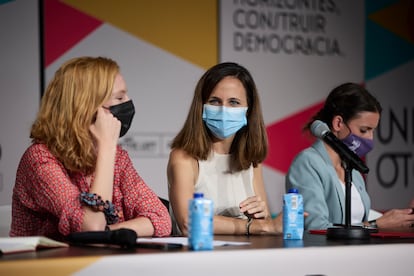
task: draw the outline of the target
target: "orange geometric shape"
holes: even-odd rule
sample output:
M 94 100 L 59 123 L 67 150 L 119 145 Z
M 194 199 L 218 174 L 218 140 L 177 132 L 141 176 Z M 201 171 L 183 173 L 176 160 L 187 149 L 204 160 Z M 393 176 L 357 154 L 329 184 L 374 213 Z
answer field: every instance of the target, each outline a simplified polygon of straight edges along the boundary
M 369 15 L 368 18 L 384 28 L 392 32 L 411 43 L 414 44 L 414 1 L 410 0 L 401 0 L 381 10 Z
M 64 0 L 64 2 L 71 6 L 112 25 L 178 56 L 194 64 L 206 69 L 218 62 L 218 29 L 217 0 L 178 0 L 172 1 L 168 0 L 146 1 L 127 0 L 119 1 L 95 1 L 73 0 Z

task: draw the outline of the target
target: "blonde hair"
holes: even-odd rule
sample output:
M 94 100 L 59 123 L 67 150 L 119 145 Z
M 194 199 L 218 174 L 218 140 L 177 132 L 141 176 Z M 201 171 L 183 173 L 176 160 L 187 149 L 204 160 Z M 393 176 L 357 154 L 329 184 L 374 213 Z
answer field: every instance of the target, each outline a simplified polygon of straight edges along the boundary
M 79 172 L 90 173 L 94 171 L 96 160 L 96 153 L 93 139 L 89 129 L 90 125 L 94 122 L 98 107 L 108 100 L 112 92 L 115 78 L 119 71 L 119 67 L 116 62 L 108 58 L 100 57 L 80 57 L 69 60 L 58 69 L 49 84 L 42 99 L 40 108 L 35 121 L 32 126 L 30 136 L 33 142 L 44 143 L 56 158 L 62 162 L 65 168 L 72 172 Z

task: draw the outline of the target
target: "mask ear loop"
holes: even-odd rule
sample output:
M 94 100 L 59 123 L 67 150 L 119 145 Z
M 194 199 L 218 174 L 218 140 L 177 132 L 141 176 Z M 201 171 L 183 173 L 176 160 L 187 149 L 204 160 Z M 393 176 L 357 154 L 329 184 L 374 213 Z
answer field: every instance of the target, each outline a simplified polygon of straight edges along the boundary
M 96 114 L 94 114 L 92 119 L 92 123 L 95 123 L 97 116 L 97 112 L 94 113 Z M 103 108 L 110 111 L 110 108 L 108 107 L 102 106 L 102 108 Z
M 350 128 L 347 123 L 346 124 L 342 117 L 341 115 L 341 117 L 342 121 L 340 122 L 343 123 L 348 130 L 349 132 L 349 134 L 345 136 L 346 137 L 342 139 L 345 139 L 353 134 L 351 129 Z
M 349 133 L 343 138 L 341 138 L 341 140 L 346 138 L 350 136 L 352 133 L 352 132 L 347 123 L 345 123 L 345 122 L 342 115 L 340 114 L 338 114 L 333 117 L 339 117 L 339 119 L 335 119 L 335 120 L 339 120 L 339 122 L 336 122 L 335 125 L 340 127 L 340 130 L 332 130 L 339 139 L 339 133 L 340 133 L 342 128 L 341 125 L 342 124 L 348 129 Z M 332 128 L 334 128 L 334 125 L 332 125 Z M 332 124 L 334 124 L 333 122 Z
M 352 130 L 350 128 L 347 123 L 345 123 L 341 115 L 342 121 L 342 122 L 346 127 L 349 131 L 349 135 L 348 133 L 347 137 L 351 135 L 352 134 Z

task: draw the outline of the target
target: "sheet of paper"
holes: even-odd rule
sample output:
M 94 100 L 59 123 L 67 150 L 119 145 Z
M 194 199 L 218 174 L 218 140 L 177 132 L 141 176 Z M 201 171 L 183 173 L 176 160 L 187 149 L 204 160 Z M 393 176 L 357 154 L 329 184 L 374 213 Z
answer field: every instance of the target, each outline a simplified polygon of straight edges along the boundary
M 57 241 L 41 236 L 29 236 L 27 237 L 0 237 L 0 251 L 4 254 L 14 253 L 21 252 L 30 251 L 34 251 L 38 248 L 43 247 L 48 247 L 52 248 L 57 247 L 68 247 L 68 244 Z
M 187 246 L 188 244 L 188 238 L 186 237 L 162 237 L 160 238 L 139 238 L 138 237 L 137 242 L 141 243 L 148 242 L 169 243 L 176 243 L 184 245 L 182 246 Z M 228 241 L 218 240 L 214 240 L 213 242 L 213 246 L 219 246 L 240 245 L 247 245 L 251 243 L 247 242 L 238 242 Z

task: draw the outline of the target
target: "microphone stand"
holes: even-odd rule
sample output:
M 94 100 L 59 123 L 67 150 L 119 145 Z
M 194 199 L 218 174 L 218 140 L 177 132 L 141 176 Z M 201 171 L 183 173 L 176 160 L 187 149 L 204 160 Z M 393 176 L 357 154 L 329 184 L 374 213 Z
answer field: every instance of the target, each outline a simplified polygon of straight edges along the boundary
M 331 227 L 327 229 L 327 238 L 335 240 L 365 240 L 370 238 L 370 230 L 361 226 L 351 226 L 351 194 L 352 176 L 352 172 L 353 168 L 348 160 L 341 155 L 342 162 L 342 166 L 345 172 L 345 224 L 337 227 Z

